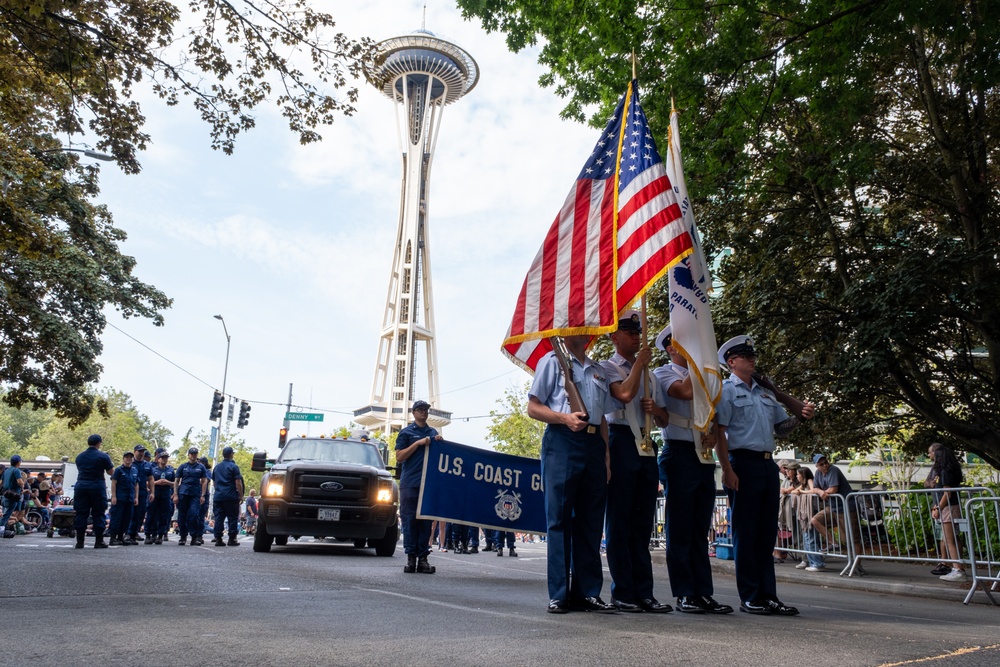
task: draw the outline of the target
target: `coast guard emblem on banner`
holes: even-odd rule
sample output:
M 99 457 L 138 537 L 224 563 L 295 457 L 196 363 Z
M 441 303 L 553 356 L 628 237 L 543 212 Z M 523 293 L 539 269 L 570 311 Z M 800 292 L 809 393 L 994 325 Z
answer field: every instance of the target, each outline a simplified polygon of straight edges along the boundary
M 496 513 L 501 519 L 515 521 L 520 517 L 522 511 L 520 494 L 512 492 L 506 489 L 500 489 L 497 494 L 497 502 L 495 506 Z

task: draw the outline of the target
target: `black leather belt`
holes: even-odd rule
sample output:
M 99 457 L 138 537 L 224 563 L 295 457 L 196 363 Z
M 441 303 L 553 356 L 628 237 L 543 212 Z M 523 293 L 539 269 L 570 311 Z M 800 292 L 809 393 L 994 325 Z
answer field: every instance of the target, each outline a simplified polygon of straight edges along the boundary
M 742 449 L 730 449 L 728 453 L 732 456 L 748 458 L 757 458 L 767 460 L 772 459 L 772 452 Z

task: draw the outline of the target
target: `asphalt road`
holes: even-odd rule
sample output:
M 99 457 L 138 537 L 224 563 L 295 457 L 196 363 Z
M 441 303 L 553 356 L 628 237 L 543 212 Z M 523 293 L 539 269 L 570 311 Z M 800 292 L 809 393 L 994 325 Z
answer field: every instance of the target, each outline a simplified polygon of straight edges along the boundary
M 803 611 L 799 617 L 720 616 L 629 614 L 546 614 L 545 544 L 518 545 L 519 558 L 434 553 L 431 560 L 438 570 L 434 575 L 403 574 L 401 548 L 393 558 L 377 558 L 372 550 L 306 540 L 263 554 L 253 553 L 248 541 L 238 548 L 177 546 L 176 541 L 160 546 L 119 547 L 106 550 L 73 550 L 69 539 L 31 535 L 0 541 L 0 665 L 23 664 L 37 650 L 55 665 L 419 665 L 423 667 L 466 665 L 756 665 L 801 667 L 873 665 L 994 666 L 1000 662 L 1000 608 L 833 589 L 817 585 L 779 584 L 781 598 Z M 716 573 L 716 598 L 735 607 L 738 602 L 733 578 Z M 662 550 L 654 553 L 658 599 L 671 602 Z M 604 598 L 610 597 L 607 577 Z

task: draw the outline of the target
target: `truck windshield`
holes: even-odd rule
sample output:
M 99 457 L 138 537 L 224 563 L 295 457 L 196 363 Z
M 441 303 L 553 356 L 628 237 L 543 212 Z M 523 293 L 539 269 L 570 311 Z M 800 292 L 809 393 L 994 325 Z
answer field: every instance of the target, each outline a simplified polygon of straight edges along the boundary
M 375 447 L 369 444 L 329 439 L 313 440 L 294 439 L 289 441 L 283 450 L 280 461 L 285 462 L 300 460 L 313 460 L 317 461 L 353 463 L 371 466 L 379 468 L 383 467 L 381 457 Z

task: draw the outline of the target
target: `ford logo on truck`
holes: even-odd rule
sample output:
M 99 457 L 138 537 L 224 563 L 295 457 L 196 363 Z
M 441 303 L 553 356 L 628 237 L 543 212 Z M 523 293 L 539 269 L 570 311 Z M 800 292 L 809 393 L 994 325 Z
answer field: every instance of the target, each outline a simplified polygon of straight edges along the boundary
M 344 486 L 341 483 L 333 481 L 328 481 L 321 484 L 320 487 L 323 491 L 336 492 L 343 490 Z

